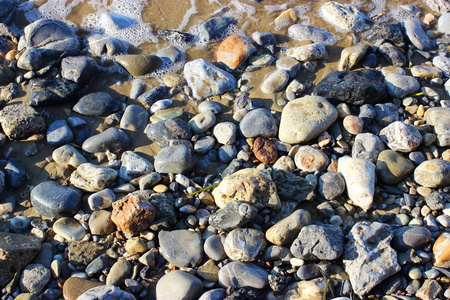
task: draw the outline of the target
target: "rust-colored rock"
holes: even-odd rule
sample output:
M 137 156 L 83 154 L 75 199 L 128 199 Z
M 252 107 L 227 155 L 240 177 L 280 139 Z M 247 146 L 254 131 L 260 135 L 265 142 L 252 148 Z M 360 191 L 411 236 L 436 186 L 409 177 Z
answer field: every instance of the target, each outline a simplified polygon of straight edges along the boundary
M 231 35 L 224 40 L 219 47 L 216 53 L 218 62 L 221 62 L 228 66 L 229 68 L 234 69 L 237 67 L 251 55 L 256 49 L 247 38 L 242 37 L 237 35 Z
M 434 264 L 435 266 L 439 266 L 446 267 L 450 266 L 450 233 L 446 232 L 443 232 L 435 242 L 433 246 Z
M 256 158 L 260 161 L 264 163 L 271 164 L 273 164 L 277 161 L 278 157 L 278 153 L 276 148 L 274 144 L 271 139 L 263 138 L 264 137 L 259 137 L 254 141 L 253 148 L 253 152 Z
M 112 204 L 113 208 L 111 218 L 112 220 L 120 230 L 134 235 L 146 230 L 154 219 L 155 215 L 155 209 L 153 205 L 143 197 L 139 195 L 127 195 L 122 199 L 117 201 Z

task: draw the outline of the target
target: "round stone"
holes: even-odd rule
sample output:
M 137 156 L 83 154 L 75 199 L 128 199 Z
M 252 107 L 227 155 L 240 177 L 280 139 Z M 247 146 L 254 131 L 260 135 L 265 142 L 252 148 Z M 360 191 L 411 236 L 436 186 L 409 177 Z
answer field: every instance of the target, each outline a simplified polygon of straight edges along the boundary
M 180 299 L 193 300 L 199 298 L 203 289 L 203 285 L 201 281 L 195 276 L 185 272 L 176 270 L 169 273 L 163 276 L 158 282 L 156 286 L 156 295 L 157 299 L 167 300 L 174 299 Z
M 95 210 L 91 215 L 89 219 L 89 227 L 91 234 L 96 235 L 106 235 L 111 233 L 115 231 L 115 226 L 111 219 L 111 212 L 104 210 Z
M 297 167 L 298 168 L 303 171 L 308 171 L 312 172 L 319 171 L 325 171 L 330 161 L 327 155 L 323 152 L 317 149 L 310 146 L 301 146 L 298 150 L 294 157 L 294 161 Z
M 344 128 L 351 134 L 356 135 L 362 132 L 364 124 L 362 119 L 356 116 L 350 115 L 349 115 L 344 118 L 343 123 Z
M 212 259 L 216 261 L 221 261 L 227 257 L 227 255 L 224 249 L 224 245 L 226 237 L 225 235 L 212 235 L 205 240 L 204 247 L 204 251 L 207 256 Z
M 72 218 L 64 217 L 59 219 L 53 224 L 53 231 L 57 234 L 61 236 L 68 241 L 76 241 L 80 240 L 85 236 L 86 232 L 82 225 L 76 220 Z
M 225 241 L 224 246 L 225 251 L 230 258 L 234 260 L 243 261 L 251 261 L 265 248 L 266 244 L 264 233 L 258 230 L 250 228 L 239 228 L 235 229 L 228 234 Z

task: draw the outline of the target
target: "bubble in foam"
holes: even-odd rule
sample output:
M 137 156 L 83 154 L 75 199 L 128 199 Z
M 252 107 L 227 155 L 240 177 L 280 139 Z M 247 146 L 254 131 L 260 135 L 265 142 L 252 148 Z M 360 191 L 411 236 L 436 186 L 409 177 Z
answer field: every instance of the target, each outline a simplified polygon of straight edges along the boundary
M 286 10 L 288 6 L 292 1 L 292 0 L 289 1 L 283 4 L 277 5 L 264 5 L 264 9 L 270 13 L 277 11 L 284 10 Z
M 19 8 L 20 10 L 24 11 L 25 18 L 31 23 L 38 20 L 43 19 L 55 19 L 63 21 L 72 27 L 76 27 L 76 24 L 66 19 L 71 12 L 73 8 L 82 2 L 82 0 L 65 1 L 57 0 L 49 0 L 38 8 L 34 6 L 34 1 L 28 1 L 33 5 L 20 5 Z
M 369 4 L 369 8 L 372 9 L 368 14 L 368 17 L 374 22 L 380 23 L 389 21 L 390 17 L 391 19 L 391 14 L 387 13 L 385 13 L 386 11 L 386 0 L 372 0 L 374 1 Z

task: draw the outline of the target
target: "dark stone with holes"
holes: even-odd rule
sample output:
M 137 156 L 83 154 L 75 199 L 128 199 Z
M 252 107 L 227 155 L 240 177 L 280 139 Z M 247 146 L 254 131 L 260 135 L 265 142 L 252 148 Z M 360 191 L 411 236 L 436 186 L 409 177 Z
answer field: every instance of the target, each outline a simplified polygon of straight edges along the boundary
M 79 87 L 77 83 L 61 78 L 50 78 L 46 79 L 34 79 L 30 80 L 29 87 L 29 97 L 28 104 L 33 106 L 50 105 L 56 105 L 68 102 L 74 99 Z
M 373 27 L 364 33 L 364 39 L 374 44 L 381 44 L 384 42 L 388 42 L 398 47 L 402 47 L 405 46 L 405 39 L 402 31 L 402 27 L 400 23 L 383 23 Z

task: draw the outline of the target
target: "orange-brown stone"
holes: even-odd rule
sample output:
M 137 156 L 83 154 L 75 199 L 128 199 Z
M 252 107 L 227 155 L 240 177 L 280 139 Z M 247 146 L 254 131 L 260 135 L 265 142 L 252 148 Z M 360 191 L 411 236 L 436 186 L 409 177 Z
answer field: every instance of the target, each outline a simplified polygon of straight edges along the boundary
M 274 144 L 271 139 L 264 138 L 260 137 L 258 137 L 255 141 L 253 145 L 253 152 L 256 158 L 260 161 L 264 163 L 270 164 L 274 164 L 277 161 L 278 157 L 278 153 L 276 148 Z
M 435 242 L 433 246 L 434 264 L 436 266 L 442 266 L 446 267 L 450 265 L 450 233 L 447 232 L 443 232 Z
M 224 40 L 219 47 L 216 53 L 217 61 L 223 63 L 232 69 L 236 68 L 243 62 L 256 50 L 255 48 L 248 39 L 237 35 L 231 35 Z
M 134 235 L 146 230 L 154 219 L 155 215 L 155 209 L 153 205 L 147 200 L 143 197 L 139 195 L 133 195 L 129 194 L 122 199 L 117 201 L 112 204 L 113 208 L 111 219 L 116 225 L 119 229 L 123 231 Z

